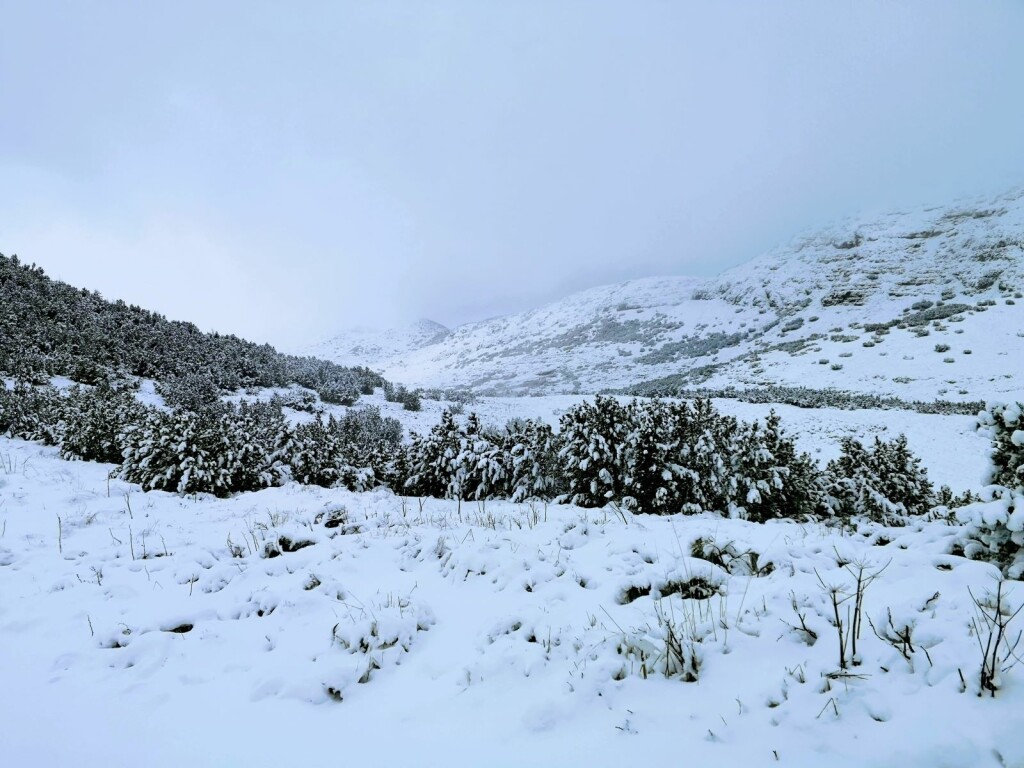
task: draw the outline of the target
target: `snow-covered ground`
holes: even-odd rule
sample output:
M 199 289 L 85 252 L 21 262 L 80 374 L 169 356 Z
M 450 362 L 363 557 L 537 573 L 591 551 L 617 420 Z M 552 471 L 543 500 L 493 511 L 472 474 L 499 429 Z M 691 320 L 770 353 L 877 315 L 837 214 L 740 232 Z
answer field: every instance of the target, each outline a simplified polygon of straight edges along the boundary
M 959 529 L 938 521 L 903 529 L 850 531 L 791 521 L 760 525 L 711 517 L 618 517 L 614 511 L 491 502 L 482 505 L 290 486 L 220 500 L 149 493 L 107 477 L 109 466 L 61 461 L 52 448 L 0 438 L 0 751 L 4 765 L 146 766 L 305 765 L 351 764 L 467 766 L 676 764 L 830 766 L 1024 766 L 1024 666 L 1007 673 L 997 698 L 977 697 L 980 651 L 970 630 L 973 600 L 995 586 L 996 568 L 947 554 Z M 959 487 L 975 486 L 986 448 L 959 418 L 885 412 L 889 427 L 907 431 L 936 481 Z M 827 587 L 851 590 L 858 564 L 877 577 L 865 592 L 864 611 L 881 635 L 909 626 L 913 648 L 906 658 L 863 623 L 855 664 L 839 675 L 839 648 Z M 804 413 L 810 441 L 880 416 L 867 412 Z M 664 675 L 669 626 L 683 656 Z M 705 538 L 705 558 L 693 557 L 692 544 Z M 1016 607 L 1024 595 L 1019 585 L 1009 599 Z M 709 551 L 730 551 L 715 565 Z

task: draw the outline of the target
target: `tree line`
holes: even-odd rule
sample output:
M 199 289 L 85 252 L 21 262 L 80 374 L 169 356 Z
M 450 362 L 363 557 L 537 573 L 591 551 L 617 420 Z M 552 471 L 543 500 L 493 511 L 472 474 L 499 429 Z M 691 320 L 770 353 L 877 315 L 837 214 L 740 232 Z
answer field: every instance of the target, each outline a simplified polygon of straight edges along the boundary
M 281 354 L 268 344 L 259 345 L 231 335 L 201 332 L 193 323 L 166 320 L 164 316 L 121 301 L 109 302 L 99 294 L 50 279 L 39 266 L 22 264 L 17 256 L 7 257 L 0 253 L 0 374 L 42 385 L 58 375 L 86 385 L 141 377 L 166 382 L 186 377 L 205 376 L 222 392 L 252 387 L 281 387 L 294 384 L 316 391 L 325 402 L 350 405 L 377 387 L 395 388 L 378 374 L 363 367 L 346 367 L 315 358 Z
M 955 501 L 945 488 L 937 493 L 903 436 L 866 445 L 848 437 L 840 443 L 840 456 L 823 468 L 798 449 L 773 411 L 764 422 L 745 422 L 716 411 L 709 401 L 620 400 L 602 396 L 575 405 L 561 416 L 558 430 L 537 419 L 514 419 L 502 427 L 486 426 L 474 412 L 462 418 L 448 409 L 431 431 L 404 439 L 401 424 L 373 407 L 351 408 L 341 418 L 317 412 L 298 425 L 286 416 L 285 405 L 302 399 L 274 397 L 268 402 L 225 403 L 214 388 L 168 393 L 168 408 L 142 404 L 130 388 L 102 383 L 93 387 L 74 387 L 67 391 L 24 383 L 0 391 L 0 433 L 60 446 L 64 457 L 118 464 L 113 473 L 148 490 L 226 495 L 290 482 L 365 490 L 384 485 L 399 494 L 482 501 L 493 499 L 561 501 L 591 508 L 614 504 L 633 512 L 659 514 L 709 511 L 756 521 L 817 515 L 862 515 L 885 521 L 922 513 L 937 503 Z

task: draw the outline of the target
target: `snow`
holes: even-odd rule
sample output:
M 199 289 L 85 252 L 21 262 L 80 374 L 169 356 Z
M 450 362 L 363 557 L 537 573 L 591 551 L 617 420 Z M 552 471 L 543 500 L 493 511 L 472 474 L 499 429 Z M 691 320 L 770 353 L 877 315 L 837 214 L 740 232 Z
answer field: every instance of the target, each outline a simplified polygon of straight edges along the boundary
M 990 400 L 1022 390 L 1021 369 L 1011 363 L 1024 355 L 1024 298 L 1024 190 L 962 202 L 940 209 L 921 209 L 845 221 L 805 235 L 707 281 L 683 276 L 650 278 L 586 290 L 534 310 L 465 325 L 432 336 L 409 328 L 374 335 L 346 334 L 303 351 L 341 362 L 355 362 L 354 348 L 373 353 L 361 361 L 382 370 L 387 378 L 414 386 L 467 387 L 484 394 L 557 394 L 625 387 L 667 376 L 696 373 L 690 386 L 757 388 L 771 384 L 845 390 L 924 400 Z M 904 330 L 894 325 L 925 310 L 940 311 L 958 305 L 967 307 L 949 317 L 916 321 Z M 865 324 L 893 324 L 885 331 L 865 330 Z
M 346 763 L 465 766 L 676 764 L 832 766 L 1024 766 L 1024 667 L 1006 672 L 996 698 L 977 696 L 980 653 L 969 628 L 976 597 L 994 588 L 997 568 L 949 554 L 963 527 L 938 519 L 895 530 L 869 525 L 846 529 L 790 520 L 761 525 L 709 516 L 655 518 L 557 505 L 455 502 L 289 485 L 221 500 L 150 493 L 107 477 L 110 466 L 61 461 L 53 448 L 0 438 L 0 675 L 0 747 L 6 765 L 312 765 Z M 864 623 L 850 675 L 838 675 L 839 649 L 827 587 L 851 589 L 858 563 L 878 578 L 865 590 L 865 613 L 883 637 L 910 628 L 915 650 L 908 659 Z M 932 479 L 949 483 L 976 448 L 958 418 L 899 413 L 897 426 L 934 435 L 920 453 L 951 454 Z M 879 414 L 838 412 L 806 417 L 841 431 L 843 418 L 869 420 Z M 1014 584 L 1008 602 L 1018 607 L 1024 592 Z M 679 639 L 680 658 L 667 653 L 672 637 Z
M 411 352 L 441 341 L 452 332 L 440 323 L 427 319 L 422 319 L 411 324 L 397 328 L 380 329 L 366 328 L 352 329 L 299 351 L 303 353 L 351 366 L 374 366 L 383 361 L 407 355 Z

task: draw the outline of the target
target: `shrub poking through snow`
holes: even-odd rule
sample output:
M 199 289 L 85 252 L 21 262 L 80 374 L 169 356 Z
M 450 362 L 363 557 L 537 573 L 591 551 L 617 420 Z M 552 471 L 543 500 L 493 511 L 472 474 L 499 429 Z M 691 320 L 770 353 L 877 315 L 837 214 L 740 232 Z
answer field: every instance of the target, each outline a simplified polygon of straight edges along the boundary
M 1004 580 L 1000 579 L 994 592 L 990 591 L 980 597 L 971 592 L 976 614 L 970 623 L 978 642 L 981 658 L 978 697 L 990 694 L 993 698 L 1002 685 L 1003 674 L 1021 661 L 1016 651 L 1021 639 L 1021 632 L 1013 636 L 1009 627 L 1024 608 L 1023 604 L 1014 611 L 1009 604 Z

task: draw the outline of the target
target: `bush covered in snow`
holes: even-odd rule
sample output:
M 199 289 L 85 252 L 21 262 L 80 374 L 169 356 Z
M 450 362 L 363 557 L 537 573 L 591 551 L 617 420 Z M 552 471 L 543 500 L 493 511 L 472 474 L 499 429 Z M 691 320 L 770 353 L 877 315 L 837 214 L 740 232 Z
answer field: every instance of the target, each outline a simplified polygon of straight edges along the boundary
M 383 484 L 390 485 L 393 481 L 395 455 L 400 453 L 401 426 L 395 419 L 383 417 L 376 406 L 348 411 L 340 420 L 331 415 L 325 420 L 319 418 L 309 423 L 297 426 L 294 431 L 288 456 L 292 477 L 300 483 L 326 487 L 343 486 L 353 490 L 365 490 Z
M 221 496 L 280 484 L 288 474 L 287 463 L 291 432 L 278 408 L 265 403 L 237 405 L 221 404 L 219 408 L 199 412 L 183 409 L 166 412 L 149 408 L 141 421 L 127 426 L 120 438 L 124 450 L 120 476 L 129 481 L 138 483 L 148 490 L 166 490 L 181 493 L 209 493 Z
M 691 402 L 633 401 L 625 406 L 610 397 L 597 397 L 593 404 L 582 403 L 569 410 L 561 419 L 560 467 L 568 487 L 563 498 L 581 506 L 598 506 L 614 501 L 636 511 L 663 514 L 684 511 L 716 511 L 755 520 L 811 513 L 818 502 L 817 471 L 809 457 L 798 453 L 792 440 L 782 434 L 778 417 L 773 413 L 764 425 L 743 423 L 715 411 L 707 399 Z
M 109 463 L 121 463 L 124 447 L 122 434 L 130 425 L 138 422 L 142 419 L 145 409 L 135 396 L 133 391 L 127 388 L 115 389 L 104 382 L 92 388 L 74 388 L 62 403 L 63 417 L 62 433 L 60 443 L 62 457 Z
M 988 434 L 994 444 L 987 481 L 992 484 L 984 490 L 986 500 L 957 509 L 957 516 L 966 526 L 961 542 L 966 556 L 991 561 L 997 565 L 1011 578 L 1017 579 L 1024 576 L 1024 404 L 1016 403 L 1012 405 L 997 403 L 991 405 L 979 415 L 979 428 Z
M 932 485 L 919 459 L 909 450 L 905 436 L 901 435 L 892 441 L 884 442 L 876 437 L 872 447 L 866 447 L 857 440 L 848 437 L 841 440 L 841 456 L 830 462 L 826 469 L 827 494 L 825 504 L 834 514 L 845 517 L 862 515 L 879 522 L 898 523 L 907 515 L 915 515 L 925 513 L 935 502 Z
M 1009 405 L 1000 403 L 991 405 L 979 415 L 979 428 L 987 433 L 993 442 L 989 483 L 1011 488 L 1024 487 L 1024 404 L 1020 403 Z
M 484 500 L 495 498 L 513 498 L 517 500 L 540 497 L 550 498 L 555 480 L 553 470 L 553 437 L 550 427 L 539 422 L 520 420 L 512 422 L 503 430 L 489 429 L 482 426 L 476 414 L 469 414 L 463 425 L 458 422 L 454 410 L 448 409 L 442 413 L 441 421 L 425 436 L 414 434 L 406 452 L 407 477 L 399 487 L 414 494 L 444 498 Z
M 844 516 L 861 515 L 888 522 L 925 511 L 934 502 L 931 485 L 903 438 L 866 448 L 854 440 L 844 441 L 841 455 L 824 473 L 784 432 L 774 411 L 764 422 L 745 423 L 715 411 L 709 400 L 620 402 L 603 396 L 576 404 L 561 416 L 559 432 L 539 420 L 513 420 L 502 428 L 487 427 L 472 413 L 461 419 L 450 408 L 426 435 L 413 434 L 403 445 L 401 425 L 372 406 L 291 426 L 282 413 L 282 401 L 234 404 L 221 401 L 207 378 L 183 377 L 164 390 L 177 407 L 170 410 L 141 405 L 129 391 L 102 386 L 60 394 L 55 388 L 24 385 L 0 392 L 0 429 L 11 435 L 59 445 L 66 456 L 120 463 L 119 476 L 148 490 L 224 495 L 278 485 L 286 481 L 361 491 L 384 485 L 399 493 L 465 500 L 558 500 L 590 508 L 613 504 L 634 512 L 656 514 L 714 512 L 754 521 L 804 517 L 824 510 Z
M 62 430 L 61 426 L 63 418 L 62 398 L 54 387 L 37 387 L 25 382 L 19 382 L 11 389 L 0 386 L 0 435 L 34 441 L 38 441 L 51 445 L 59 444 Z
M 480 500 L 496 498 L 562 500 L 589 508 L 614 503 L 636 512 L 668 514 L 684 511 L 716 511 L 755 520 L 812 514 L 820 498 L 819 472 L 809 457 L 796 451 L 793 441 L 782 433 L 778 417 L 773 413 L 764 424 L 746 424 L 718 413 L 705 399 L 693 403 L 633 402 L 624 405 L 613 398 L 599 396 L 592 402 L 580 402 L 561 417 L 559 433 L 540 421 L 514 420 L 501 430 L 484 428 L 473 413 L 461 424 L 452 410 L 444 411 L 440 422 L 426 435 L 414 435 L 405 453 L 408 476 L 403 488 L 414 495 Z
M 992 486 L 986 490 L 986 500 L 956 509 L 956 518 L 965 525 L 960 544 L 966 557 L 989 561 L 996 565 L 1011 579 L 1024 578 L 1024 487 L 1012 489 L 1000 486 Z
M 409 390 L 401 384 L 397 385 L 393 385 L 389 382 L 385 382 L 383 387 L 385 398 L 388 402 L 393 402 L 402 404 L 404 410 L 415 412 L 421 410 L 422 406 L 420 392 Z

